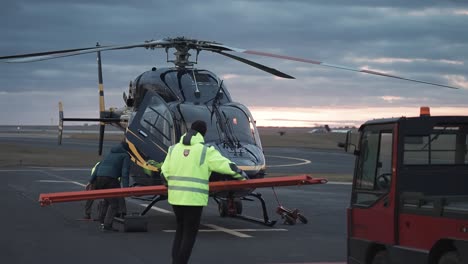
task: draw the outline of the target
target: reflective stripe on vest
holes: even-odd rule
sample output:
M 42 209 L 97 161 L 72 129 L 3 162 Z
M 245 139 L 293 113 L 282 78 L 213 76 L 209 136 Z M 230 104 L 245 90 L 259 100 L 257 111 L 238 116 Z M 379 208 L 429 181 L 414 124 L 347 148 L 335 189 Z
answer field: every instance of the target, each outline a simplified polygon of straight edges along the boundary
M 181 181 L 192 182 L 204 184 L 209 184 L 209 181 L 207 180 L 191 177 L 185 176 L 169 176 L 165 179 L 173 181 Z
M 175 186 L 169 186 L 168 190 L 171 191 L 185 191 L 199 193 L 206 195 L 210 194 L 209 193 L 209 191 L 207 190 L 191 187 Z
M 200 159 L 200 164 L 199 164 L 200 166 L 203 165 L 204 162 L 206 157 L 207 147 L 205 144 L 203 147 L 202 153 Z

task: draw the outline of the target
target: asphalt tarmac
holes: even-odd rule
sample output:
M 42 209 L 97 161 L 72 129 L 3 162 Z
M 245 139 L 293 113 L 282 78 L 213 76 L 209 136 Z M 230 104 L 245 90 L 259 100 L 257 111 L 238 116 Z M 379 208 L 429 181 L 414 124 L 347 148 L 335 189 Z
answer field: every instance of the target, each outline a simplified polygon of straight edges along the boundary
M 82 218 L 84 202 L 57 203 L 46 207 L 39 207 L 38 198 L 40 193 L 82 190 L 89 177 L 89 168 L 60 168 L 59 163 L 57 168 L 13 167 L 0 169 L 2 181 L 0 187 L 1 199 L 4 203 L 1 220 L 0 253 L 3 263 L 133 263 L 170 263 L 170 250 L 175 227 L 174 218 L 171 208 L 165 201 L 159 203 L 148 212 L 149 222 L 149 231 L 144 233 L 100 233 L 97 222 L 77 220 Z M 346 255 L 346 208 L 349 202 L 350 184 L 328 183 L 329 184 L 295 187 L 283 187 L 275 189 L 280 203 L 286 207 L 299 209 L 308 219 L 308 224 L 285 225 L 275 210 L 278 204 L 271 188 L 256 190 L 262 193 L 267 205 L 270 218 L 279 222 L 274 226 L 270 227 L 234 218 L 219 217 L 216 203 L 211 200 L 209 206 L 204 209 L 201 229 L 189 263 L 344 263 Z M 322 173 L 352 173 L 353 157 L 343 153 L 305 149 L 274 148 L 265 150 L 270 173 L 317 171 L 317 178 Z M 244 214 L 256 217 L 262 217 L 260 203 L 256 201 L 243 201 Z M 62 147 L 79 148 L 96 148 L 95 141 L 69 141 Z M 145 202 L 127 197 L 128 212 L 142 212 Z M 31 144 L 49 144 L 56 139 L 32 139 Z M 18 139 L 22 142 L 29 139 Z
M 265 147 L 264 150 L 267 166 L 267 172 L 275 175 L 282 174 L 312 174 L 316 177 L 323 177 L 323 175 L 334 175 L 347 176 L 350 181 L 353 171 L 355 158 L 351 154 L 340 151 L 328 150 L 320 150 L 308 148 L 293 147 L 289 148 L 277 147 Z M 0 143 L 25 144 L 34 147 L 48 148 L 52 151 L 58 148 L 73 150 L 80 150 L 92 152 L 97 151 L 98 145 L 97 140 L 82 139 L 64 138 L 61 146 L 57 146 L 57 139 L 56 135 L 48 135 L 25 137 L 24 135 L 16 136 L 13 134 L 4 135 L 0 134 Z M 104 141 L 103 153 L 107 153 L 116 141 Z

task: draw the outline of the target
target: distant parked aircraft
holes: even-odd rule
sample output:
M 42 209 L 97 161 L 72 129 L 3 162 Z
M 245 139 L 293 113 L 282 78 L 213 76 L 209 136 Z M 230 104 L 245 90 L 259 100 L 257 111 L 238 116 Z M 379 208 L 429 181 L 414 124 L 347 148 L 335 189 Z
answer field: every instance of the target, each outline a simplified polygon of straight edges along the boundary
M 350 130 L 352 130 L 352 128 L 346 129 L 332 129 L 327 125 L 323 125 L 325 126 L 315 128 L 309 131 L 308 133 L 346 133 Z

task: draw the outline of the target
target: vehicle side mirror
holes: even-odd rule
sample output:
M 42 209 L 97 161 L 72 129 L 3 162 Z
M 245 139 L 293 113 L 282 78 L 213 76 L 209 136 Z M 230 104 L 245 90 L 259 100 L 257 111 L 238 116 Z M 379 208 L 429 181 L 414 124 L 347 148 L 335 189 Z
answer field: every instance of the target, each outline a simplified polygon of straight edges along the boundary
M 337 146 L 340 148 L 344 148 L 344 151 L 347 152 L 348 146 L 346 143 L 340 142 L 339 142 Z
M 340 148 L 343 148 L 345 152 L 348 152 L 351 146 L 355 147 L 354 148 L 354 153 L 356 156 L 356 145 L 350 142 L 351 140 L 351 131 L 347 131 L 345 140 L 344 144 L 343 142 L 339 142 L 337 146 Z

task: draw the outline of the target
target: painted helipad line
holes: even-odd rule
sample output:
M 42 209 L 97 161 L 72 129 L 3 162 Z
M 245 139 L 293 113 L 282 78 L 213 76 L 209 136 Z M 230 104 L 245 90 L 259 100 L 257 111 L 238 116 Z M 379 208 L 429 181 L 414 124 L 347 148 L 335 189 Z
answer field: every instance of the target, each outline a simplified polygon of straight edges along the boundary
M 303 165 L 311 163 L 311 161 L 306 159 L 297 158 L 284 156 L 264 155 L 267 157 L 281 158 L 286 159 L 302 161 L 303 162 L 289 164 L 277 165 L 270 165 L 266 167 L 279 167 L 296 166 Z
M 150 210 L 154 210 L 162 213 L 170 214 L 173 214 L 173 212 L 159 207 L 154 206 L 150 208 L 152 209 Z M 138 203 L 138 205 L 139 205 L 146 208 L 149 204 L 142 203 Z
M 0 172 L 23 172 L 42 171 L 46 170 L 53 171 L 90 171 L 90 169 L 88 168 L 74 168 L 56 167 L 23 167 L 14 169 L 13 168 L 9 169 L 0 169 Z
M 296 262 L 294 263 L 269 263 L 272 264 L 346 264 L 346 262 Z
M 86 187 L 86 185 L 75 181 L 59 180 L 38 180 L 35 182 L 50 183 L 69 183 L 77 185 L 82 187 Z
M 248 238 L 252 237 L 252 236 L 242 233 L 243 232 L 280 232 L 289 231 L 286 229 L 230 229 L 216 225 L 212 224 L 201 224 L 203 225 L 212 228 L 210 229 L 200 229 L 199 232 L 205 232 L 209 233 L 214 232 L 222 232 L 238 237 L 244 238 Z M 163 230 L 163 232 L 168 232 L 172 233 L 176 231 L 174 230 Z

